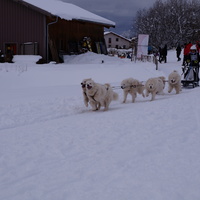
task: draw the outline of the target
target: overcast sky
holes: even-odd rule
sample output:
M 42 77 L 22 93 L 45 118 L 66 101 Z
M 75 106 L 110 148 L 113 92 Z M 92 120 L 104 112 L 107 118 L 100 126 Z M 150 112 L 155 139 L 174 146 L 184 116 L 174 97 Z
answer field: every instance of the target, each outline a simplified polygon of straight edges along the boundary
M 106 18 L 116 23 L 116 28 L 111 30 L 119 34 L 120 34 L 131 29 L 133 19 L 136 14 L 137 11 L 141 9 L 146 8 L 152 7 L 156 0 L 124 0 L 126 1 L 120 0 L 62 0 L 62 1 L 74 4 L 84 9 Z

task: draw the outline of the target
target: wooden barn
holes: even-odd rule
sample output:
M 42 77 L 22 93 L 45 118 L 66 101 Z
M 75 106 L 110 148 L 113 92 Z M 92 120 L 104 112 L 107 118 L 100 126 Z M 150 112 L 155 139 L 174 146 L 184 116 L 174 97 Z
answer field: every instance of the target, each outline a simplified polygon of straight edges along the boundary
M 115 23 L 109 20 L 85 10 L 72 4 L 56 0 L 0 0 L 0 49 L 2 54 L 9 58 L 12 55 L 41 55 L 43 59 L 47 62 L 51 60 L 58 62 L 62 59 L 62 55 L 67 54 L 78 54 L 88 50 L 98 53 L 106 53 L 106 48 L 104 38 L 104 27 L 108 28 L 115 27 Z

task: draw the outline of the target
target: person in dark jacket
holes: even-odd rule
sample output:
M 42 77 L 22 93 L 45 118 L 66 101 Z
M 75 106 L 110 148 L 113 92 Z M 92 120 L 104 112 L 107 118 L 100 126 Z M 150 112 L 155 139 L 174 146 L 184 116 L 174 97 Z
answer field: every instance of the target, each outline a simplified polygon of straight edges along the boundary
M 192 67 L 194 72 L 194 79 L 197 83 L 198 87 L 199 85 L 199 67 L 200 57 L 198 51 L 197 53 L 197 49 L 196 45 L 192 45 L 190 49 L 189 55 L 188 56 L 187 61 L 190 67 Z
M 158 51 L 159 53 L 159 62 L 161 63 L 163 60 L 163 52 L 161 47 L 160 46 Z
M 181 52 L 181 47 L 179 43 L 176 49 L 177 60 L 178 59 L 177 61 L 180 61 L 181 60 L 180 56 Z
M 167 46 L 166 44 L 162 50 L 163 56 L 163 58 L 164 62 L 167 63 Z

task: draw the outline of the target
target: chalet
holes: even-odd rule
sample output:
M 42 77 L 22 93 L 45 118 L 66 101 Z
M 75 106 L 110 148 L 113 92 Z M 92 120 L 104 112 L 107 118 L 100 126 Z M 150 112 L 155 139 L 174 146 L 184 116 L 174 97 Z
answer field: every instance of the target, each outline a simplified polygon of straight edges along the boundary
M 58 63 L 62 54 L 80 53 L 87 48 L 91 51 L 101 53 L 106 53 L 106 48 L 104 38 L 104 28 L 115 27 L 115 23 L 109 20 L 81 8 L 75 5 L 57 0 L 0 0 L 0 50 L 5 55 L 41 55 L 45 61 L 54 60 Z
M 131 40 L 126 38 L 111 31 L 112 32 L 106 32 L 104 33 L 104 37 L 106 44 L 107 48 L 125 49 L 127 49 L 131 48 Z

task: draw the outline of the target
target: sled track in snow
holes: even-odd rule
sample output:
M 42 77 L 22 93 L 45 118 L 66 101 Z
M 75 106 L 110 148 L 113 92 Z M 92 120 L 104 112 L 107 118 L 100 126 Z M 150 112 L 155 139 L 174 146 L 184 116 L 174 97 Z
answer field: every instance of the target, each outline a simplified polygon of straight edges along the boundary
M 86 111 L 82 102 L 82 101 L 74 99 L 54 99 L 56 100 L 44 101 L 30 102 L 25 104 L 21 104 L 9 105 L 0 106 L 0 131 L 3 130 L 14 128 L 22 126 L 30 125 L 61 118 L 64 118 L 73 115 L 80 114 Z

